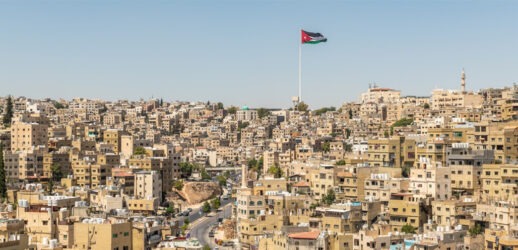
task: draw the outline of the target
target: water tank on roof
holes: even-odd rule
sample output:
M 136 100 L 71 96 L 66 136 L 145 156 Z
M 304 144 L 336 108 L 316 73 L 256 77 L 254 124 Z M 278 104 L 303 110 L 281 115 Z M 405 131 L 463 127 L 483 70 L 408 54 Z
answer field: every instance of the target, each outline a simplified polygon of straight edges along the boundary
M 42 240 L 42 244 L 46 246 L 49 245 L 49 239 L 47 237 L 43 237 Z
M 50 247 L 51 249 L 59 247 L 58 246 L 58 241 L 57 239 L 54 239 L 50 240 Z

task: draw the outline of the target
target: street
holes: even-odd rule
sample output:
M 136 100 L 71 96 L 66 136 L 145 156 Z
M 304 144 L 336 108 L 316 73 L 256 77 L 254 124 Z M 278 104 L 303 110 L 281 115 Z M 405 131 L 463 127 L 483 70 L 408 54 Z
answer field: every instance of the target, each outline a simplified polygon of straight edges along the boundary
M 206 215 L 202 212 L 202 208 L 201 206 L 197 208 L 196 209 L 195 207 L 189 215 L 190 216 L 183 216 L 177 217 L 173 220 L 176 221 L 178 224 L 180 228 L 184 223 L 185 218 L 188 218 L 190 223 L 192 223 L 199 219 L 200 217 L 204 217 Z M 226 199 L 228 200 L 221 200 L 221 207 L 222 207 L 230 203 L 231 201 L 231 199 Z
M 213 225 L 218 223 L 218 218 L 230 218 L 232 213 L 232 206 L 226 201 L 226 205 L 222 206 L 221 211 L 212 216 L 203 218 L 195 223 L 193 223 L 193 227 L 190 231 L 191 237 L 196 237 L 199 241 L 201 245 L 209 245 L 212 249 L 217 246 L 214 241 L 214 239 L 208 236 L 209 232 L 213 227 Z M 219 247 L 221 250 L 225 248 Z

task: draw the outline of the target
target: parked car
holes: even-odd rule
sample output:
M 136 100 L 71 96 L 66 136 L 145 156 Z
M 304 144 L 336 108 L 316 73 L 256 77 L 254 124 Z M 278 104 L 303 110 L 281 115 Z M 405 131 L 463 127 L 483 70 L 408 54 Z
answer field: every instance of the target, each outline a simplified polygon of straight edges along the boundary
M 209 232 L 209 237 L 214 237 L 214 232 L 212 231 Z

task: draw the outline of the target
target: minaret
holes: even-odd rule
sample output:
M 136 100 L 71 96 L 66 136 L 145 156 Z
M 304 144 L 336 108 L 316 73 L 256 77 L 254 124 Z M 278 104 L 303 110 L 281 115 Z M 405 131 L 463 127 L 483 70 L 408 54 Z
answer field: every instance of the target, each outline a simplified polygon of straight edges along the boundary
M 464 68 L 463 68 L 461 76 L 461 91 L 462 93 L 466 93 L 465 88 L 466 81 L 466 77 L 465 73 Z
M 248 180 L 248 173 L 247 168 L 249 167 L 245 164 L 242 164 L 242 182 L 241 187 L 243 188 L 247 188 L 248 184 L 247 186 Z

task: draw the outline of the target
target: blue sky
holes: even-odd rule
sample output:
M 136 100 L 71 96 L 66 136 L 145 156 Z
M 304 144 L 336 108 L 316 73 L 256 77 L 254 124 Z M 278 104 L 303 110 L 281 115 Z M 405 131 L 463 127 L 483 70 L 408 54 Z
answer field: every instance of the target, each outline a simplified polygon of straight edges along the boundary
M 300 28 L 324 34 L 329 40 L 326 44 L 303 45 L 303 99 L 313 108 L 325 106 L 340 106 L 343 102 L 357 100 L 360 94 L 372 83 L 401 90 L 403 95 L 429 95 L 433 88 L 458 88 L 462 67 L 466 69 L 468 89 L 509 86 L 518 81 L 518 1 L 419 1 L 0 1 L 0 95 L 10 94 L 38 98 L 46 97 L 70 99 L 76 97 L 99 98 L 112 100 L 160 97 L 166 100 L 221 101 L 227 105 L 258 107 L 289 107 L 291 96 L 297 95 L 298 73 L 298 45 Z

